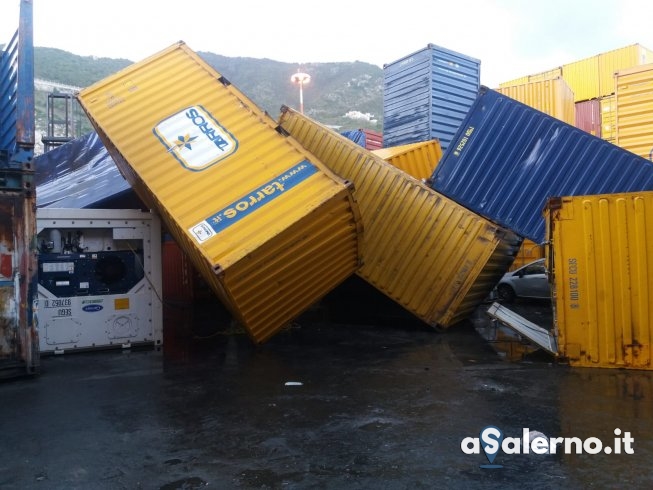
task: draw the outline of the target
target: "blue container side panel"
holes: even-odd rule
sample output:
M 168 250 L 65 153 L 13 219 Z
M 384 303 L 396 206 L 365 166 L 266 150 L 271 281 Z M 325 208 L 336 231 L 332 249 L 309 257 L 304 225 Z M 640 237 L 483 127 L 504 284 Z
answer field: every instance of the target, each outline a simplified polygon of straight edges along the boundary
M 14 167 L 22 170 L 22 164 L 30 162 L 33 156 L 35 134 L 34 107 L 34 83 L 33 10 L 32 1 L 22 0 L 20 7 L 20 16 L 18 29 L 3 49 L 0 59 L 0 164 L 6 167 Z
M 17 60 L 18 46 L 18 30 L 14 35 L 2 52 L 2 56 L 0 60 L 0 151 L 8 153 L 13 153 L 16 142 L 16 128 L 17 124 L 16 101 Z
M 426 48 L 401 59 L 384 67 L 384 147 L 395 146 L 433 139 L 439 139 L 444 151 L 476 98 L 480 85 L 480 60 L 443 48 L 430 44 Z
M 429 122 L 430 70 L 430 58 L 427 51 L 423 50 L 404 58 L 384 67 L 384 90 L 383 143 L 384 147 L 398 146 L 409 143 L 426 140 L 429 134 Z
M 492 221 L 538 243 L 545 240 L 544 208 L 549 197 L 586 195 L 653 190 L 653 163 L 628 151 L 492 90 L 483 87 L 432 176 L 431 184 L 434 189 Z

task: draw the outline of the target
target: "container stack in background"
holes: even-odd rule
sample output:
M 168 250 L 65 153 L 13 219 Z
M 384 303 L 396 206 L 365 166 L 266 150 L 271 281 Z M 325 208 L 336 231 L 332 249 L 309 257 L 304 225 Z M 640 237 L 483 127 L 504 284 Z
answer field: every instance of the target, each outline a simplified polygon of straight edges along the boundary
M 645 73 L 651 69 L 650 65 L 653 61 L 653 51 L 639 44 L 634 44 L 602 53 L 539 73 L 523 76 L 519 78 L 500 83 L 498 90 L 539 81 L 561 78 L 567 83 L 573 93 L 576 110 L 575 125 L 591 134 L 616 144 L 631 151 L 631 147 L 624 146 L 624 141 L 628 139 L 632 133 L 638 131 L 632 124 L 647 124 L 643 119 L 635 123 L 633 120 L 619 126 L 617 119 L 629 116 L 619 113 L 617 88 L 619 84 L 641 83 L 644 79 L 636 80 L 640 77 L 646 78 Z M 641 102 L 648 98 L 649 104 L 653 99 L 650 88 L 638 94 Z M 628 136 L 622 137 L 622 145 L 618 141 L 618 134 L 620 126 Z M 651 156 L 642 151 L 635 151 L 635 153 L 650 160 Z M 650 145 L 649 150 L 653 147 L 653 141 L 649 141 Z M 622 105 L 627 115 L 628 109 Z M 635 71 L 640 75 L 634 75 Z

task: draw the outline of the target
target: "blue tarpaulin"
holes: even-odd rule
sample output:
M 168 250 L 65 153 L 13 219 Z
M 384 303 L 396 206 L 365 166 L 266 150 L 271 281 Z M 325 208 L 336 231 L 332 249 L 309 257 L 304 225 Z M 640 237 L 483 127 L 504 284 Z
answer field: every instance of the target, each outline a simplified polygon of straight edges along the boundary
M 141 207 L 130 185 L 123 177 L 96 132 L 92 132 L 34 158 L 37 207 L 78 208 L 95 208 L 110 207 L 106 203 L 117 200 L 129 201 L 129 207 Z

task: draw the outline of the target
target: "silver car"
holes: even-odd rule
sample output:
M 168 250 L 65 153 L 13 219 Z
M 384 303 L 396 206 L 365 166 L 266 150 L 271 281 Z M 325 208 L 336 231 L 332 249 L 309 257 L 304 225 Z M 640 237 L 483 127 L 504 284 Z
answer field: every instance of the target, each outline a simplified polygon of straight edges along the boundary
M 523 266 L 513 271 L 506 273 L 496 286 L 496 292 L 500 301 L 511 303 L 517 298 L 526 298 L 551 299 L 551 292 L 544 257 Z

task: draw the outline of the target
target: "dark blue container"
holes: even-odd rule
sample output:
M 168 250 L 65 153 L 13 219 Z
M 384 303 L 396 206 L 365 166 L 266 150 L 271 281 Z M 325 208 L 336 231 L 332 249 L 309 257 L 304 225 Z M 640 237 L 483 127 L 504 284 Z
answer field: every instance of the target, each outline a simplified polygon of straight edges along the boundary
M 492 221 L 538 243 L 545 241 L 545 225 L 542 211 L 549 197 L 603 194 L 653 190 L 653 163 L 639 156 L 488 88 L 482 86 L 478 96 L 430 179 L 432 188 Z
M 38 333 L 35 315 L 35 306 L 37 282 L 35 197 L 33 181 L 33 165 L 35 128 L 34 109 L 33 0 L 21 0 L 18 30 L 0 52 L 0 378 L 5 378 L 37 374 L 40 363 Z
M 445 150 L 475 99 L 480 86 L 480 60 L 429 43 L 425 48 L 391 63 L 384 65 L 384 113 L 383 146 L 388 147 L 438 139 L 443 150 Z

